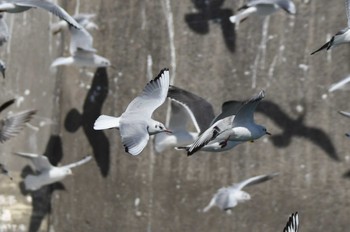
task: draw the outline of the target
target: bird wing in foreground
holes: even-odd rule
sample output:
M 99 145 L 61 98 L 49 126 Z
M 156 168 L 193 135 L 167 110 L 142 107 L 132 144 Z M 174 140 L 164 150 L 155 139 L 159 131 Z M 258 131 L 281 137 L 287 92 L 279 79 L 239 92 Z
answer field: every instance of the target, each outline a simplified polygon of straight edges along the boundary
M 240 125 L 254 122 L 254 113 L 256 108 L 259 103 L 264 97 L 265 95 L 263 90 L 259 92 L 259 94 L 253 97 L 242 105 L 242 106 L 237 113 L 233 119 L 233 126 L 238 125 Z
M 11 3 L 13 3 L 19 6 L 30 7 L 37 8 L 41 8 L 46 10 L 66 21 L 71 25 L 76 28 L 80 29 L 83 27 L 78 23 L 77 23 L 75 19 L 64 10 L 64 9 L 57 5 L 53 3 L 46 0 L 12 0 Z
M 288 221 L 283 231 L 284 232 L 298 232 L 299 224 L 298 212 L 296 212 L 294 213 L 290 216 Z
M 280 8 L 284 10 L 288 13 L 291 14 L 295 14 L 296 12 L 296 8 L 294 2 L 290 0 L 251 0 L 245 5 L 248 6 L 254 6 L 260 4 L 277 4 Z
M 79 49 L 91 52 L 96 52 L 96 49 L 93 48 L 93 38 L 89 32 L 84 28 L 83 28 L 79 30 L 73 27 L 71 27 L 69 31 L 70 31 L 71 36 L 70 41 L 70 54 L 72 55 Z
M 36 112 L 36 110 L 27 110 L 29 111 L 24 111 L 8 117 L 4 119 L 0 120 L 0 142 L 4 142 L 12 137 L 16 136 L 23 128 L 25 125 L 25 123 L 29 121 Z
M 42 172 L 42 171 L 51 169 L 53 167 L 50 163 L 47 157 L 42 155 L 34 154 L 30 153 L 18 152 L 13 153 L 15 154 L 25 158 L 30 159 L 37 171 Z
M 68 169 L 72 168 L 82 165 L 88 162 L 92 159 L 92 156 L 87 156 L 82 159 L 76 162 L 66 165 L 62 166 L 64 168 L 70 168 Z
M 0 106 L 0 112 L 1 112 L 5 109 L 11 105 L 15 102 L 15 99 L 11 99 L 7 101 Z
M 140 154 L 147 144 L 149 139 L 149 136 L 146 123 L 139 123 L 135 121 L 136 122 L 131 122 L 127 124 L 120 124 L 120 134 L 122 138 L 122 142 L 124 146 L 126 152 L 130 153 L 132 155 L 136 155 Z
M 245 180 L 238 183 L 233 184 L 232 187 L 237 189 L 240 190 L 247 186 L 249 186 L 261 183 L 269 180 L 278 175 L 280 174 L 278 173 L 274 173 L 266 175 L 261 175 L 253 177 L 250 178 Z
M 169 98 L 178 102 L 182 104 L 187 111 L 195 126 L 198 132 L 203 132 L 209 127 L 211 122 L 215 116 L 213 108 L 211 104 L 204 99 L 192 93 L 182 89 L 174 86 L 169 86 L 168 96 Z
M 222 104 L 222 112 L 212 121 L 211 125 L 220 120 L 227 117 L 236 115 L 244 103 L 245 102 L 242 102 L 233 100 L 231 101 L 227 101 Z
M 152 114 L 159 106 L 163 104 L 167 96 L 169 85 L 169 69 L 163 69 L 154 80 L 149 81 L 140 95 L 135 98 L 128 106 L 122 116 L 128 117 L 125 115 L 135 114 L 133 115 L 143 116 L 143 118 L 151 118 Z

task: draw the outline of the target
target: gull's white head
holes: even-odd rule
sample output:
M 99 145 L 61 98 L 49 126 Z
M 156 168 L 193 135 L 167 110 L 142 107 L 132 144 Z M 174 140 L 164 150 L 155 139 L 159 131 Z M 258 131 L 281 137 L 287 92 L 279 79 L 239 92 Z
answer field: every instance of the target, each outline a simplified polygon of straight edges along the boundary
M 148 132 L 151 136 L 152 135 L 163 132 L 171 133 L 171 131 L 170 131 L 161 123 L 157 121 L 152 120 L 152 121 L 153 122 L 149 123 L 148 128 Z
M 100 56 L 96 56 L 95 58 L 95 62 L 96 66 L 101 67 L 107 67 L 111 65 L 110 61 L 109 60 L 105 58 Z
M 65 174 L 68 175 L 73 175 L 72 170 L 71 172 L 71 168 L 70 170 L 69 168 L 65 170 Z
M 271 133 L 269 133 L 265 127 L 260 125 L 256 125 L 256 128 L 252 134 L 254 136 L 252 136 L 254 140 L 259 138 L 265 135 L 271 135 Z
M 243 202 L 247 201 L 251 199 L 251 197 L 248 193 L 243 191 L 240 191 L 236 193 L 236 197 L 238 202 Z

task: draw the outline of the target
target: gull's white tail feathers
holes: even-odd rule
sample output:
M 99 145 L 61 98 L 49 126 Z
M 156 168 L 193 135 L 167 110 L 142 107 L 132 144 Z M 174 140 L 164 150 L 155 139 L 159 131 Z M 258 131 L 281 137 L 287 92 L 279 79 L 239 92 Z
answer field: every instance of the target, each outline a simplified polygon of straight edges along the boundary
M 241 21 L 245 20 L 246 18 L 257 10 L 256 7 L 249 7 L 247 8 L 242 10 L 237 13 L 237 14 L 230 17 L 229 20 L 236 25 L 236 28 L 238 28 Z
M 100 115 L 96 120 L 94 124 L 94 130 L 101 130 L 113 128 L 118 128 L 119 130 L 119 124 L 120 118 L 111 116 L 104 115 Z

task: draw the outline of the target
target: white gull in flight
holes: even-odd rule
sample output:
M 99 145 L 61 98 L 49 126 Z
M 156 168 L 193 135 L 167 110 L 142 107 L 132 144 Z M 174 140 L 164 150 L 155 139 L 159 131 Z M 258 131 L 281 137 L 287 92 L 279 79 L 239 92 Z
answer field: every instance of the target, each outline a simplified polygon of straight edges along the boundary
M 238 203 L 242 203 L 251 199 L 250 194 L 242 190 L 244 187 L 253 185 L 261 183 L 269 180 L 278 175 L 278 173 L 271 173 L 273 174 L 255 176 L 240 182 L 227 187 L 220 188 L 212 198 L 210 202 L 203 210 L 203 212 L 206 212 L 214 206 L 218 206 L 221 210 L 225 210 L 227 213 L 231 213 L 231 209 L 235 207 Z
M 95 122 L 94 127 L 95 130 L 102 130 L 111 128 L 115 128 L 119 129 L 123 144 L 126 152 L 130 153 L 132 155 L 136 155 L 140 154 L 147 144 L 149 139 L 149 135 L 153 135 L 158 133 L 165 132 L 172 133 L 160 122 L 156 121 L 151 118 L 154 111 L 163 104 L 167 96 L 169 85 L 169 69 L 163 69 L 154 80 L 147 83 L 141 94 L 130 103 L 124 113 L 119 117 L 115 117 L 104 115 L 99 116 Z
M 17 152 L 13 154 L 15 154 L 25 158 L 30 159 L 34 166 L 36 171 L 37 175 L 27 175 L 24 180 L 26 190 L 34 191 L 40 189 L 42 186 L 51 184 L 62 180 L 68 176 L 72 174 L 71 168 L 73 168 L 84 164 L 92 159 L 92 156 L 88 156 L 79 161 L 66 165 L 58 167 L 53 166 L 51 164 L 46 156 L 38 155 L 29 153 Z
M 155 150 L 159 153 L 170 147 L 176 147 L 177 150 L 188 149 L 185 145 L 191 143 L 196 140 L 199 135 L 219 119 L 236 114 L 242 103 L 237 101 L 233 101 L 225 102 L 222 106 L 222 113 L 215 118 L 214 111 L 212 105 L 204 99 L 190 92 L 175 86 L 169 86 L 168 97 L 171 101 L 171 109 L 169 121 L 166 125 L 168 129 L 172 131 L 172 135 L 158 134 L 155 137 Z M 210 143 L 201 148 L 201 151 L 216 152 L 222 152 L 231 149 L 242 142 L 228 141 L 225 147 L 221 144 L 216 142 Z M 188 131 L 188 125 L 191 121 L 196 131 Z
M 233 115 L 225 117 L 225 115 L 214 123 L 205 131 L 197 138 L 197 140 L 186 148 L 188 155 L 191 155 L 206 145 L 211 142 L 220 144 L 223 148 L 226 146 L 228 141 L 243 142 L 249 141 L 253 141 L 261 137 L 266 134 L 270 135 L 266 128 L 254 122 L 254 113 L 256 108 L 259 103 L 264 97 L 264 91 L 260 91 L 260 93 L 249 100 L 242 104 L 237 113 Z

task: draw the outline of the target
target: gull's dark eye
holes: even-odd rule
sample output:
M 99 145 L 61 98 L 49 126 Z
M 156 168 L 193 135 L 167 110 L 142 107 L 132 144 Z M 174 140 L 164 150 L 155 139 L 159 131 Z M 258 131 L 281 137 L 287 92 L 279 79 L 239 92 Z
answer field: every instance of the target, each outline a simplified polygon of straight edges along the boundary
M 162 130 L 163 130 L 163 127 L 162 126 L 158 127 Z

